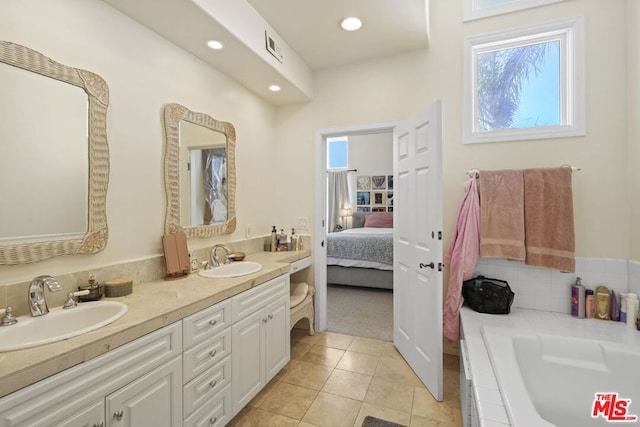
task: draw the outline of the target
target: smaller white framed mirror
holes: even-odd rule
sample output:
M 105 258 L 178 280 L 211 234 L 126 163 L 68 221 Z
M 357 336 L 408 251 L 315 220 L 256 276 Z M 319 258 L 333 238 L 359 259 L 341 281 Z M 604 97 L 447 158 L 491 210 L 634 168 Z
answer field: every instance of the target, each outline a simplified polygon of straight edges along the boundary
M 166 206 L 165 234 L 172 234 L 183 231 L 188 238 L 199 237 L 203 238 L 232 233 L 236 228 L 235 195 L 236 178 L 235 161 L 235 128 L 231 123 L 219 121 L 206 114 L 194 112 L 179 104 L 174 103 L 164 106 L 165 147 L 164 172 L 167 205 Z

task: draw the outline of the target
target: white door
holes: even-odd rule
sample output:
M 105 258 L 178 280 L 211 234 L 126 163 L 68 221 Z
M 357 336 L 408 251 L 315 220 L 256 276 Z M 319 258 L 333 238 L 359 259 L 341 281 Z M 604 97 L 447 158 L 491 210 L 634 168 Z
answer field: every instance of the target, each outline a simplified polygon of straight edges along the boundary
M 441 401 L 443 393 L 442 354 L 442 221 L 440 208 L 442 204 L 441 161 L 441 102 L 437 101 L 425 110 L 408 119 L 401 122 L 394 128 L 394 266 L 394 343 L 404 358 L 436 399 Z

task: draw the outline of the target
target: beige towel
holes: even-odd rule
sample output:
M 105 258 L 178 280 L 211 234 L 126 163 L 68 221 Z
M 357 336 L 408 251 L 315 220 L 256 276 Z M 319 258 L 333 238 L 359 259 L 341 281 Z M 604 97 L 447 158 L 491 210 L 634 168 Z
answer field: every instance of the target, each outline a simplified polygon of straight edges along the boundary
M 557 168 L 531 169 L 524 170 L 525 206 L 526 264 L 534 266 L 549 268 L 567 272 L 575 272 L 575 248 L 571 169 L 564 167 Z
M 499 170 L 497 171 L 480 171 L 479 178 L 479 186 L 481 211 L 480 256 L 490 258 L 503 258 L 515 260 L 525 260 L 524 194 L 523 175 L 522 170 Z

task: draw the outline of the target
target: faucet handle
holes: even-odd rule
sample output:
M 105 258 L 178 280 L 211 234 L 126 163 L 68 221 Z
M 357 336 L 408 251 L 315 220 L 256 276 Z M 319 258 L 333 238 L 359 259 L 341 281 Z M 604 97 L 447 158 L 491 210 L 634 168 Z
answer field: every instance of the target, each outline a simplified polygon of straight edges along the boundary
M 75 297 L 84 295 L 88 295 L 91 291 L 87 289 L 78 291 L 75 292 L 71 292 L 67 294 L 67 301 L 63 304 L 63 309 L 68 309 L 76 307 L 78 303 L 76 302 Z
M 18 322 L 17 318 L 16 317 L 13 312 L 12 306 L 8 306 L 4 309 L 0 309 L 0 315 L 3 314 L 5 315 L 0 320 L 0 326 L 9 326 L 14 324 Z

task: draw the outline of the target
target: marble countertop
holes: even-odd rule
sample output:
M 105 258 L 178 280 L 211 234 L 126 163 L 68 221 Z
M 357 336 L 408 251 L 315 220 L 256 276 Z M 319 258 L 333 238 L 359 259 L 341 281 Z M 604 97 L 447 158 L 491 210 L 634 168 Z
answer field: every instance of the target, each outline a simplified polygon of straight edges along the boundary
M 112 323 L 94 331 L 70 339 L 32 348 L 0 353 L 0 397 L 43 379 L 61 371 L 89 360 L 151 332 L 173 323 L 210 306 L 290 271 L 290 263 L 311 255 L 309 250 L 291 252 L 280 252 L 276 253 L 264 252 L 249 254 L 246 259 L 260 263 L 264 267 L 259 272 L 242 277 L 218 279 L 204 278 L 195 273 L 183 279 L 168 281 L 162 279 L 134 286 L 132 295 L 108 299 L 125 303 L 128 307 L 128 311 L 123 317 Z
M 640 348 L 640 331 L 627 327 L 626 323 L 589 319 L 577 319 L 568 314 L 517 308 L 512 308 L 510 315 L 495 315 L 478 313 L 465 306 L 460 310 L 461 327 L 464 333 L 465 346 L 468 356 L 475 397 L 481 427 L 503 427 L 511 425 L 485 343 L 482 333 L 482 327 L 495 327 L 515 330 L 519 333 L 540 333 L 579 338 L 591 339 L 602 342 L 610 342 Z

